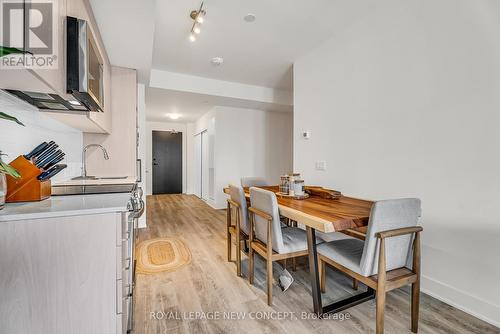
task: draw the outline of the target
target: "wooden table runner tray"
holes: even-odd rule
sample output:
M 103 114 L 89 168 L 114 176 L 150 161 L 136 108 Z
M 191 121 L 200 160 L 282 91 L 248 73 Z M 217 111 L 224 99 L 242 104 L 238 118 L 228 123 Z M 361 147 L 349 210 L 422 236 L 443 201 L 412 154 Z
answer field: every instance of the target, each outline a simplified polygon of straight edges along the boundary
M 305 186 L 305 192 L 313 196 L 317 196 L 321 197 L 325 199 L 331 199 L 333 200 L 338 199 L 342 196 L 341 192 L 335 190 L 329 189 L 324 188 L 319 186 Z
M 301 200 L 309 198 L 309 194 L 305 193 L 304 195 L 291 195 L 285 194 L 281 192 L 276 192 L 276 195 L 281 197 L 294 199 Z

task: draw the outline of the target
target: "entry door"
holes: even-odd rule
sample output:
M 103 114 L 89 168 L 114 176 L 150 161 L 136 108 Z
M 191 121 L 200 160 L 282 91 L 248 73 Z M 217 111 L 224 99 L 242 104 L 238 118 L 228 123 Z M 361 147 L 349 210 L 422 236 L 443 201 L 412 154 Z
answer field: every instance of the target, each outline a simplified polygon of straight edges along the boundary
M 153 131 L 152 136 L 152 156 L 153 160 L 152 164 L 153 176 L 153 194 L 177 194 L 182 193 L 182 133 L 178 132 L 174 133 L 169 131 Z

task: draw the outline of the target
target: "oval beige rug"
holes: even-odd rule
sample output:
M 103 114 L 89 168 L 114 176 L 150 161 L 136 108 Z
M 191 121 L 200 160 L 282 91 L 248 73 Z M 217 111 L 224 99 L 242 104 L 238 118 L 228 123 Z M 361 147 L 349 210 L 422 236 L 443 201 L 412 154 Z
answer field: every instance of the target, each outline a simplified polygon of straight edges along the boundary
M 158 238 L 142 241 L 136 247 L 136 273 L 147 274 L 153 274 L 163 272 L 170 272 L 175 271 L 191 262 L 191 254 L 188 248 L 182 240 L 174 237 L 168 238 Z

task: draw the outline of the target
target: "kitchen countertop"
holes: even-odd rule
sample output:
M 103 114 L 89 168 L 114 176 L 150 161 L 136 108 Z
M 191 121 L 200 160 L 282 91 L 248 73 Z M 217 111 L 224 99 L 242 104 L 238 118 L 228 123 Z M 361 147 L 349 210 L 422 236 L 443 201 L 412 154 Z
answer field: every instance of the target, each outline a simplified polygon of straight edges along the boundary
M 74 195 L 70 196 L 54 196 L 48 199 L 38 202 L 12 203 L 7 203 L 4 209 L 0 211 L 0 223 L 10 221 L 34 219 L 59 217 L 68 216 L 87 215 L 116 212 L 122 212 L 127 211 L 127 204 L 130 197 L 130 193 L 115 193 L 111 194 Z
M 136 177 L 130 176 L 124 179 L 104 179 L 82 180 L 74 180 L 58 181 L 52 182 L 52 186 L 74 186 L 97 185 L 106 185 L 129 184 L 133 184 L 137 182 Z

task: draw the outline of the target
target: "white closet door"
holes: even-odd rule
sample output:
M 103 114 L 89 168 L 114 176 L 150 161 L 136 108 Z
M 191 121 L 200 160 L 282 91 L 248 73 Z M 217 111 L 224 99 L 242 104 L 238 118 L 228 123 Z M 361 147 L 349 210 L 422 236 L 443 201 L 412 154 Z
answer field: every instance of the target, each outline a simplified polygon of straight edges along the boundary
M 208 201 L 209 197 L 209 155 L 210 151 L 209 144 L 208 131 L 201 132 L 201 148 L 202 146 L 201 153 L 201 188 L 202 188 L 201 192 L 203 200 Z
M 194 136 L 194 166 L 195 170 L 194 177 L 194 183 L 195 187 L 194 191 L 195 195 L 201 198 L 202 196 L 202 137 L 201 133 Z

